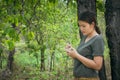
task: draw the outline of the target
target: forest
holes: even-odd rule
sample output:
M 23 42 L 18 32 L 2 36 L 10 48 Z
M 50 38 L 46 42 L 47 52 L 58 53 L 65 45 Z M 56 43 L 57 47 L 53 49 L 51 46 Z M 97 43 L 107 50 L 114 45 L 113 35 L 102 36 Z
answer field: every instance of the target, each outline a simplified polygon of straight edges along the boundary
M 73 47 L 77 48 L 78 45 L 80 41 L 80 37 L 77 18 L 78 20 L 78 2 L 81 1 L 85 1 L 83 0 L 0 0 L 0 80 L 73 80 L 73 59 L 67 56 L 66 52 L 65 51 L 65 44 L 70 43 Z M 109 49 L 110 48 L 107 42 L 106 33 L 105 12 L 105 1 L 103 0 L 85 0 L 88 1 L 95 1 L 97 14 L 98 25 L 101 29 L 105 44 L 105 48 L 104 55 L 106 74 L 107 80 L 111 80 L 111 68 Z M 114 76 L 112 80 L 118 80 L 119 80 L 119 76 L 117 79 L 114 78 Z M 107 0 L 110 1 L 112 0 Z M 118 76 L 120 75 L 119 73 Z

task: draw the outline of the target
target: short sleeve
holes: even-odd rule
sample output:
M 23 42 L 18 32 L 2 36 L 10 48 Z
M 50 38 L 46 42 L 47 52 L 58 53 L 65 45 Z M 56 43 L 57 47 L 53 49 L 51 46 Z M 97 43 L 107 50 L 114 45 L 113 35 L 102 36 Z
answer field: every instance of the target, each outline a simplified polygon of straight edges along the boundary
M 103 56 L 104 50 L 104 41 L 102 37 L 103 36 L 97 36 L 96 40 L 93 42 L 92 47 L 92 55 L 95 56 Z

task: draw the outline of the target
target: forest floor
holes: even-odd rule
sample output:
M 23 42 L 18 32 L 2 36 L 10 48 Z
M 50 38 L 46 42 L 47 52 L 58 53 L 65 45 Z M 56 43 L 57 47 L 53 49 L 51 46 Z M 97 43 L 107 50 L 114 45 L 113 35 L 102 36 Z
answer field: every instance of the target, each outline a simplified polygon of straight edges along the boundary
M 14 63 L 13 71 L 12 73 L 8 70 L 0 70 L 0 80 L 73 80 L 72 67 L 70 70 L 66 71 L 63 69 L 62 70 L 48 71 L 41 72 L 38 68 L 28 67 L 30 66 L 23 67 L 19 65 L 17 65 Z M 111 60 L 107 59 L 105 61 L 106 70 L 107 80 L 111 80 L 111 76 L 110 65 L 110 61 Z

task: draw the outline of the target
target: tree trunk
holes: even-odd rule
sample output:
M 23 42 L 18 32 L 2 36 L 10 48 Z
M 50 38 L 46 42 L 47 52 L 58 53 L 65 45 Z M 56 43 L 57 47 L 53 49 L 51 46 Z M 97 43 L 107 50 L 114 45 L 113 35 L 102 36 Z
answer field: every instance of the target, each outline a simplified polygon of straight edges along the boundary
M 112 80 L 120 80 L 120 1 L 118 0 L 113 1 L 115 0 L 107 0 L 105 6 L 106 10 L 105 12 L 106 26 L 106 33 L 108 44 L 108 46 L 110 50 L 110 56 L 111 64 L 110 62 L 111 66 L 111 70 Z
M 77 0 L 77 4 L 78 14 L 80 14 L 85 11 L 89 10 L 90 11 L 96 12 L 96 0 Z M 79 15 L 78 18 L 80 17 Z
M 11 71 L 13 71 L 13 64 L 14 58 L 13 58 L 15 51 L 15 49 L 11 50 L 13 51 L 9 51 L 8 61 L 7 64 L 7 68 Z
M 50 71 L 54 70 L 54 54 L 55 56 L 54 51 L 51 56 L 50 67 Z
M 0 67 L 2 70 L 2 57 L 3 49 L 1 43 L 0 44 Z
M 2 70 L 2 53 L 0 51 L 0 67 Z
M 79 16 L 82 12 L 87 11 L 91 11 L 97 13 L 96 10 L 96 0 L 77 0 L 77 7 L 78 13 L 77 11 L 78 17 L 79 18 L 81 16 Z M 99 74 L 100 80 L 106 80 L 106 76 L 105 67 L 104 61 L 103 59 L 103 64 L 102 68 L 99 72 Z M 80 37 L 82 35 L 80 31 L 79 30 L 80 33 Z
M 45 71 L 45 58 L 44 54 L 45 50 L 43 46 L 41 49 L 41 71 Z

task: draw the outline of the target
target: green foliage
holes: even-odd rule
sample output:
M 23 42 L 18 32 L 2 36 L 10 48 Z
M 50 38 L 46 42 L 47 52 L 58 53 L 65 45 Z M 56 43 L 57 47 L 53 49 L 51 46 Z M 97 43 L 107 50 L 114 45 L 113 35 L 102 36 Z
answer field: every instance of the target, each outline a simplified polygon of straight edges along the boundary
M 13 50 L 15 47 L 15 45 L 13 41 L 11 40 L 7 40 L 5 41 L 8 46 L 9 51 L 10 50 Z
M 35 66 L 36 65 L 36 61 L 35 57 L 31 54 L 30 54 L 28 52 L 17 54 L 14 56 L 16 61 L 15 60 L 16 63 L 21 65 L 24 66 Z
M 14 78 L 15 80 L 19 80 L 20 76 L 22 75 L 28 78 L 30 78 L 30 80 L 40 80 L 49 79 L 54 80 L 52 79 L 61 80 L 70 80 L 71 77 L 66 77 L 73 74 L 72 73 L 73 61 L 69 58 L 65 52 L 64 48 L 68 41 L 73 47 L 77 47 L 78 44 L 80 39 L 79 40 L 79 35 L 77 21 L 77 10 L 75 0 L 16 0 L 0 0 L 0 39 L 2 46 L 4 46 L 3 50 L 0 50 L 1 52 L 6 53 L 5 51 L 13 50 L 14 48 L 16 49 L 16 53 L 14 56 L 14 63 L 21 66 L 20 71 Z M 44 54 L 45 66 L 46 71 L 42 72 L 40 72 L 40 68 L 42 63 L 41 60 L 42 59 L 41 54 L 43 54 Z M 104 11 L 103 4 L 101 1 L 97 1 L 97 8 L 101 11 L 99 12 Z M 104 20 L 100 17 L 103 16 L 103 13 L 98 15 L 100 23 Z M 103 32 L 105 30 L 104 23 L 100 25 Z M 52 68 L 51 73 L 50 71 L 50 67 Z M 43 53 L 42 52 L 41 50 L 44 50 Z M 107 51 L 105 53 L 109 51 L 107 49 Z
M 105 7 L 103 0 L 97 0 L 96 3 L 96 8 L 102 12 L 106 11 L 105 10 L 105 8 L 104 5 Z

